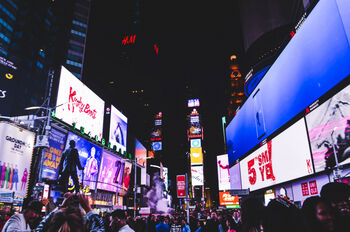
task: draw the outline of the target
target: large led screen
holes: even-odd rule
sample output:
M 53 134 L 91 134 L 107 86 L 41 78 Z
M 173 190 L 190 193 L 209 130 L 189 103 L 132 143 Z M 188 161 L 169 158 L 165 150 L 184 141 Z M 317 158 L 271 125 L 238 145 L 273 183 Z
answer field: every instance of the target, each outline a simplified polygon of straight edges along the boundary
M 1 173 L 0 186 L 0 193 L 14 193 L 15 196 L 24 198 L 26 197 L 29 180 L 30 169 L 33 152 L 34 143 L 35 137 L 35 133 L 29 131 L 24 129 L 5 122 L 0 122 L 0 169 Z
M 203 166 L 191 166 L 191 172 L 192 182 L 192 186 L 202 186 L 204 183 L 203 170 Z
M 347 87 L 319 106 L 306 116 L 309 136 L 311 145 L 312 155 L 316 172 L 335 167 L 336 163 L 334 154 L 333 145 L 337 155 L 338 161 L 341 165 L 350 163 L 350 86 Z
M 229 172 L 230 178 L 230 185 L 231 189 L 236 189 L 234 190 L 242 189 L 241 178 L 240 168 L 240 164 L 238 163 L 236 164 L 230 168 Z
M 199 164 L 203 164 L 203 156 L 202 147 L 191 147 L 190 150 L 190 155 L 191 165 Z
M 69 144 L 71 140 L 74 140 L 76 144 L 75 147 L 78 150 L 80 162 L 83 168 L 82 172 L 77 166 L 77 172 L 79 181 L 83 180 L 84 186 L 88 186 L 92 189 L 95 189 L 97 180 L 98 172 L 100 165 L 101 156 L 102 152 L 102 148 L 92 143 L 91 143 L 77 135 L 70 132 L 68 134 L 66 145 L 66 149 L 68 149 L 70 145 Z
M 49 141 L 49 148 L 43 150 L 44 156 L 43 154 L 42 169 L 42 178 L 44 179 L 53 180 L 57 180 L 58 171 L 59 165 L 61 158 L 63 150 L 64 151 L 67 134 L 54 128 L 52 128 L 50 132 Z
M 117 193 L 122 187 L 123 181 L 123 177 L 125 161 L 124 162 L 123 158 L 117 156 L 111 153 L 106 150 L 103 150 L 101 161 L 100 170 L 98 177 L 98 181 L 97 188 L 100 189 Z
M 146 167 L 147 155 L 147 149 L 143 146 L 141 142 L 136 139 L 135 144 L 135 158 L 137 159 L 137 163 L 144 167 Z
M 110 126 L 109 141 L 111 144 L 113 148 L 114 144 L 117 148 L 117 151 L 121 150 L 122 154 L 126 151 L 127 139 L 127 118 L 118 110 L 112 105 L 111 107 L 110 122 Z
M 126 161 L 125 164 L 123 175 L 123 179 L 122 188 L 118 195 L 120 195 L 124 196 L 128 191 L 130 187 L 131 175 L 132 169 L 133 171 L 133 167 L 132 163 Z
M 313 170 L 306 128 L 304 119 L 301 119 L 279 135 L 262 146 L 241 161 L 240 162 L 240 167 L 242 184 L 242 188 L 246 189 L 250 188 L 251 191 L 263 188 L 312 174 L 313 174 Z
M 226 153 L 225 155 L 221 155 L 217 156 L 217 162 L 218 180 L 218 184 L 219 190 L 226 190 L 230 189 L 230 173 L 228 160 L 228 156 Z
M 97 135 L 101 140 L 103 131 L 104 109 L 105 102 L 99 97 L 84 84 L 65 68 L 62 65 L 60 80 L 58 90 L 56 106 L 55 112 L 55 116 L 70 125 L 74 125 L 72 124 L 75 123 L 76 128 L 84 127 L 85 134 L 91 132 L 92 137 Z
M 248 98 L 235 117 L 226 128 L 227 144 L 230 165 L 248 152 L 270 135 L 289 121 L 350 74 L 350 48 L 349 44 L 350 38 L 350 14 L 345 12 L 350 8 L 350 1 L 323 0 L 319 2 L 301 26 L 295 35 Z

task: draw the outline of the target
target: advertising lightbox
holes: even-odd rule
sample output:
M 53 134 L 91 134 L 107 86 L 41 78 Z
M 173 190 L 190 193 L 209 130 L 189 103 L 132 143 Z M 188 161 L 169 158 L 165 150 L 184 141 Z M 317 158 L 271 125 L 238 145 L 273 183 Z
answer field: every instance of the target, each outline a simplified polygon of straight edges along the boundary
M 197 148 L 201 147 L 201 139 L 191 139 L 190 142 L 190 147 L 193 148 Z
M 226 190 L 230 189 L 230 172 L 228 160 L 228 156 L 226 153 L 225 155 L 221 155 L 217 156 L 217 162 L 218 180 L 218 184 L 219 190 Z
M 188 102 L 188 107 L 190 108 L 195 107 L 199 107 L 200 105 L 199 99 L 189 99 Z
M 97 188 L 100 189 L 113 192 L 115 193 L 119 191 L 122 187 L 123 179 L 124 168 L 125 162 L 122 158 L 115 155 L 111 153 L 106 150 L 103 150 L 101 161 L 100 170 L 98 177 L 98 181 Z
M 203 164 L 203 156 L 202 147 L 191 147 L 190 150 L 190 155 L 191 165 L 198 164 Z
M 312 154 L 316 173 L 327 169 L 332 168 L 336 165 L 333 148 L 333 144 L 336 151 L 339 164 L 342 165 L 350 163 L 350 86 L 348 86 L 319 106 L 306 116 L 309 137 L 310 139 Z
M 231 189 L 237 190 L 242 189 L 241 178 L 240 168 L 240 164 L 238 163 L 236 164 L 230 168 L 229 172 L 230 178 L 230 185 Z
M 84 169 L 82 171 L 77 168 L 77 172 L 80 183 L 82 179 L 84 186 L 89 186 L 90 189 L 95 189 L 98 175 L 98 170 L 99 170 L 102 151 L 102 148 L 88 141 L 73 133 L 69 132 L 67 137 L 66 148 L 65 150 L 69 148 L 69 142 L 74 139 L 75 143 L 75 148 L 78 150 L 80 162 Z M 72 188 L 74 184 L 70 180 L 70 188 Z
M 117 151 L 121 150 L 122 154 L 126 151 L 127 141 L 127 118 L 118 110 L 112 105 L 111 108 L 110 120 L 109 141 L 110 142 L 112 147 L 115 145 L 117 147 Z
M 145 167 L 146 167 L 147 157 L 147 149 L 143 146 L 141 142 L 139 142 L 136 138 L 135 143 L 135 158 L 137 159 L 137 163 L 142 166 Z
M 350 28 L 350 14 L 346 12 L 350 7 L 350 1 L 342 1 L 331 0 L 319 2 L 308 16 L 301 26 L 266 74 L 226 128 L 227 144 L 230 165 L 257 145 L 296 116 L 350 74 L 350 48 L 349 44 L 350 36 L 348 28 Z
M 162 150 L 162 142 L 152 142 L 152 149 L 153 151 L 157 151 Z
M 33 153 L 34 142 L 35 138 L 35 133 L 29 131 L 11 124 L 4 122 L 0 122 L 0 169 L 1 173 L 0 186 L 0 193 L 14 193 L 14 197 L 20 197 L 25 198 L 27 194 L 27 190 L 28 186 L 31 162 Z
M 119 195 L 124 196 L 128 191 L 130 187 L 131 176 L 132 168 L 133 164 L 127 161 L 126 160 L 123 175 L 123 179 L 122 188 L 120 192 L 119 191 Z
M 203 166 L 191 166 L 191 172 L 192 182 L 192 186 L 202 186 L 204 183 L 203 170 Z
M 162 178 L 164 182 L 165 191 L 166 190 L 168 190 L 168 169 L 167 167 L 163 167 L 163 171 L 162 175 L 163 174 Z
M 186 188 L 187 184 L 186 175 L 178 175 L 176 176 L 177 186 L 177 198 L 186 198 Z
M 55 117 L 65 122 L 70 125 L 73 125 L 75 122 L 75 127 L 79 129 L 84 126 L 84 131 L 87 135 L 90 131 L 92 136 L 98 136 L 100 140 L 102 138 L 104 114 L 104 101 L 99 97 L 77 78 L 70 72 L 62 66 L 61 73 L 58 90 L 56 106 L 55 113 Z
M 239 205 L 239 197 L 237 196 L 233 196 L 228 192 L 220 191 L 219 194 L 219 203 L 221 206 L 232 205 Z
M 65 146 L 67 134 L 54 128 L 52 128 L 50 132 L 49 141 L 49 148 L 43 150 L 44 154 L 43 156 L 42 169 L 42 178 L 44 179 L 53 180 L 57 180 L 58 171 L 59 165 Z
M 263 188 L 298 178 L 312 174 L 313 174 L 313 170 L 305 123 L 303 118 L 276 137 L 259 148 L 247 157 L 240 161 L 240 166 L 242 186 L 243 189 L 250 189 L 251 191 Z

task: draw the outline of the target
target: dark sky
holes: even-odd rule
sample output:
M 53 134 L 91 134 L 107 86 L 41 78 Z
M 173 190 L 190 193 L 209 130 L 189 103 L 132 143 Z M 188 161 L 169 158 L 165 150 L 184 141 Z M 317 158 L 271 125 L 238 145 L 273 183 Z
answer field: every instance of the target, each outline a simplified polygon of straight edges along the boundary
M 216 156 L 224 152 L 222 138 L 221 117 L 224 113 L 225 108 L 224 95 L 224 85 L 229 76 L 229 57 L 234 53 L 240 55 L 242 51 L 242 46 L 238 10 L 234 0 L 208 1 L 193 1 L 140 0 L 140 23 L 136 27 L 131 24 L 136 7 L 135 0 L 113 1 L 94 0 L 92 6 L 89 26 L 86 55 L 84 79 L 103 99 L 107 99 L 119 109 L 129 107 L 127 98 L 117 92 L 121 93 L 132 86 L 146 86 L 151 92 L 153 111 L 162 111 L 164 116 L 164 147 L 163 152 L 166 164 L 169 168 L 170 178 L 174 178 L 176 174 L 183 174 L 185 158 L 183 147 L 186 142 L 184 121 L 187 113 L 185 94 L 186 85 L 196 89 L 201 102 L 201 110 L 202 122 L 205 132 L 204 145 L 206 152 L 205 173 L 208 185 L 212 188 L 217 188 L 216 171 Z M 125 47 L 121 46 L 121 38 L 128 34 L 137 34 L 135 46 Z M 130 64 L 126 65 L 121 60 L 124 51 L 130 56 Z M 114 80 L 116 86 L 107 90 L 106 85 L 110 80 Z M 152 47 L 155 42 L 159 48 L 159 56 L 155 55 Z M 143 115 L 125 115 L 130 118 L 146 117 Z

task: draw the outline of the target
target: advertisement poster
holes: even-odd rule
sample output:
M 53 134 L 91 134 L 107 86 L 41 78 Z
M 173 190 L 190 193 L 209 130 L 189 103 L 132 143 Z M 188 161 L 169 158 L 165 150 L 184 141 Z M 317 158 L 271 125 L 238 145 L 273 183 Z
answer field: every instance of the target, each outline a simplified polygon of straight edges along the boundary
M 218 184 L 219 190 L 226 190 L 230 189 L 230 171 L 228 161 L 228 156 L 226 153 L 225 155 L 221 155 L 217 156 L 217 161 L 218 179 Z
M 191 166 L 192 185 L 193 186 L 202 186 L 204 183 L 203 170 L 203 166 Z
M 237 196 L 233 196 L 228 192 L 220 191 L 219 194 L 219 203 L 221 206 L 232 205 L 239 205 L 239 197 Z
M 42 171 L 42 178 L 44 179 L 53 180 L 57 180 L 59 165 L 61 158 L 63 150 L 64 151 L 66 139 L 67 134 L 56 129 L 52 128 L 50 133 L 49 140 L 49 148 L 43 150 L 44 154 L 43 156 Z
M 184 175 L 178 175 L 176 176 L 177 186 L 177 198 L 185 198 L 186 196 L 186 176 Z
M 230 185 L 231 189 L 233 189 L 237 190 L 242 189 L 241 178 L 240 168 L 240 164 L 238 163 L 236 164 L 230 168 L 229 172 L 230 178 Z
M 15 197 L 21 197 L 26 198 L 27 192 L 29 177 L 35 137 L 35 133 L 29 131 L 24 129 L 5 122 L 0 122 L 0 189 L 0 193 L 10 193 L 14 192 Z
M 152 149 L 153 151 L 157 151 L 162 150 L 162 142 L 152 142 Z
M 80 162 L 84 170 L 82 171 L 77 168 L 77 172 L 79 181 L 83 180 L 83 185 L 88 186 L 92 189 L 95 189 L 97 180 L 98 170 L 100 166 L 101 155 L 102 153 L 102 148 L 70 132 L 69 132 L 66 144 L 66 148 L 65 150 L 69 148 L 69 141 L 74 140 L 76 144 L 75 148 L 78 150 Z
M 0 115 L 4 115 L 8 116 L 12 115 L 13 112 L 16 104 L 14 104 L 17 99 L 18 95 L 18 86 L 20 82 L 20 79 L 18 75 L 17 76 L 18 69 L 14 63 L 4 57 L 0 56 Z
M 123 175 L 123 179 L 122 188 L 120 192 L 119 191 L 119 195 L 123 196 L 126 195 L 130 187 L 131 177 L 131 173 L 133 169 L 132 167 L 133 167 L 132 163 L 131 163 L 127 161 L 126 160 Z
M 91 132 L 91 136 L 98 136 L 100 140 L 102 138 L 104 114 L 104 108 L 105 104 L 103 100 L 99 97 L 84 84 L 65 68 L 62 66 L 57 98 L 55 113 L 55 116 L 65 122 L 72 126 L 74 122 L 78 129 L 84 126 L 84 132 L 87 133 Z
M 333 148 L 333 144 L 336 151 L 339 164 L 342 165 L 350 163 L 350 86 L 348 86 L 319 106 L 306 116 L 309 137 L 311 145 L 312 155 L 315 167 L 315 172 L 319 172 L 331 168 L 335 167 L 336 163 Z
M 203 164 L 203 155 L 202 148 L 200 147 L 191 147 L 190 149 L 190 153 L 191 165 L 196 164 Z
M 117 148 L 117 151 L 121 150 L 122 154 L 126 151 L 127 139 L 127 118 L 118 110 L 112 105 L 111 107 L 110 122 L 109 141 L 111 144 L 113 148 L 114 144 Z
M 147 157 L 147 150 L 136 138 L 135 147 L 135 158 L 137 159 L 137 163 L 142 166 L 145 167 L 146 167 Z
M 97 188 L 100 189 L 113 192 L 117 192 L 121 189 L 123 181 L 123 177 L 125 161 L 122 158 L 115 155 L 105 150 L 103 150 L 99 175 L 98 180 Z
M 313 169 L 305 124 L 304 119 L 301 119 L 283 132 L 259 148 L 247 157 L 240 161 L 240 166 L 242 186 L 243 189 L 249 189 L 252 191 L 270 186 L 309 175 L 313 173 Z

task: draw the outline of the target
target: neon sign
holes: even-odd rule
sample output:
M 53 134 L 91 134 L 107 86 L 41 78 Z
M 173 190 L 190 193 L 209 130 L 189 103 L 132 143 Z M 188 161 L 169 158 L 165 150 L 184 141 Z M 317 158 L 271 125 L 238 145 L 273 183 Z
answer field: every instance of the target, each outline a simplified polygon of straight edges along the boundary
M 130 44 L 135 44 L 136 35 L 130 35 L 125 36 L 122 40 L 121 44 L 123 45 Z

